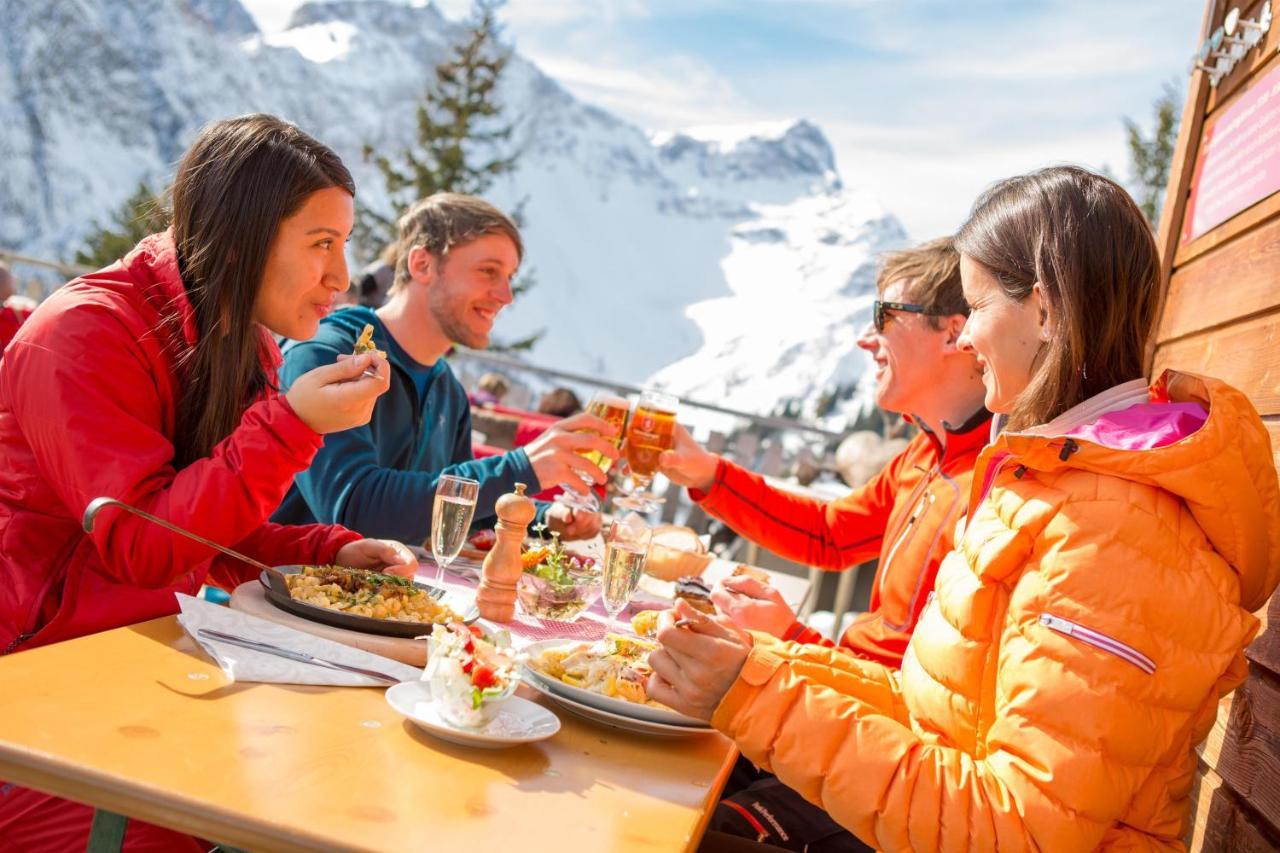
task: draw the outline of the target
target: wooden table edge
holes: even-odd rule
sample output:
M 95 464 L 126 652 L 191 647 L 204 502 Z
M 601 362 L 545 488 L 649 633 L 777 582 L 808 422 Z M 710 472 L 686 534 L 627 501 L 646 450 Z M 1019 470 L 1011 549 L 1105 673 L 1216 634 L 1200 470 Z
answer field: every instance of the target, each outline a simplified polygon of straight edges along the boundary
M 687 853 L 694 853 L 700 845 L 707 830 L 707 827 L 740 754 L 735 742 L 729 739 L 729 748 L 724 762 L 709 786 L 709 795 L 704 808 L 685 849 Z
M 331 839 L 282 830 L 270 823 L 237 815 L 206 802 L 198 802 L 126 780 L 99 770 L 61 761 L 27 750 L 10 748 L 0 743 L 0 776 L 6 781 L 177 831 L 195 835 L 210 841 L 244 848 L 303 852 L 316 850 L 361 851 L 369 848 L 335 845 Z

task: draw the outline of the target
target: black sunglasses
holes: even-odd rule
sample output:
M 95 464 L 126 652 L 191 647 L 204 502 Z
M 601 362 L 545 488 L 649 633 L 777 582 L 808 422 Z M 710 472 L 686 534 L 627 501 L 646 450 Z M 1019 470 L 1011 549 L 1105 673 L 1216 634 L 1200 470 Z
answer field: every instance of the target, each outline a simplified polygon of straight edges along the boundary
M 940 316 L 942 312 L 929 310 L 927 306 L 916 304 L 887 301 L 875 300 L 873 304 L 873 321 L 877 332 L 883 333 L 886 325 L 887 311 L 899 311 L 925 315 Z

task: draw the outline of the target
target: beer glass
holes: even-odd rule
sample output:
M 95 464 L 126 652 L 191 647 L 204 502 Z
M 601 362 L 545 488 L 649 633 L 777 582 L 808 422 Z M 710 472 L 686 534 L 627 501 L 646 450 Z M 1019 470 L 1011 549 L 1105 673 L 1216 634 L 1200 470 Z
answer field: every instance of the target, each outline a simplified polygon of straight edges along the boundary
M 617 437 L 611 440 L 615 449 L 621 445 L 629 412 L 629 406 L 625 399 L 607 391 L 597 391 L 592 396 L 586 408 L 586 412 L 602 419 L 617 427 Z M 591 478 L 583 474 L 578 474 L 587 490 L 584 494 L 580 495 L 565 484 L 561 484 L 563 491 L 557 496 L 556 501 L 567 505 L 576 510 L 595 512 L 600 511 L 599 502 L 591 492 L 594 482 Z M 607 474 L 613 464 L 613 460 L 596 451 L 581 451 L 581 455 Z
M 451 475 L 442 475 L 437 482 L 433 505 L 430 545 L 437 567 L 436 585 L 443 587 L 445 569 L 457 556 L 466 540 L 478 496 L 479 483 L 475 480 Z
M 629 603 L 637 588 L 647 556 L 651 538 L 651 531 L 640 516 L 634 513 L 618 519 L 610 526 L 605 539 L 606 549 L 604 566 L 602 574 L 602 598 L 609 617 L 606 633 L 616 632 L 618 615 Z
M 649 490 L 658 469 L 658 459 L 662 452 L 673 448 L 678 399 L 674 396 L 656 391 L 646 391 L 641 394 L 631 418 L 626 437 L 626 457 L 631 474 L 633 489 L 623 497 L 615 500 L 619 505 L 647 513 L 664 500 Z

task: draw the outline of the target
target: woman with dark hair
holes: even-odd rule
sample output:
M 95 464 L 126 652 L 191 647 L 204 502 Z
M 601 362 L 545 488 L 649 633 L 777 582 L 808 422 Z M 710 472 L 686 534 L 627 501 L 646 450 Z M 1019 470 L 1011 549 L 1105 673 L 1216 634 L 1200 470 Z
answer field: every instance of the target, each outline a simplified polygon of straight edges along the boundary
M 388 388 L 388 364 L 373 353 L 314 369 L 281 396 L 273 383 L 280 356 L 271 334 L 310 338 L 348 280 L 343 248 L 353 223 L 353 181 L 336 154 L 292 125 L 267 115 L 250 115 L 207 125 L 181 160 L 172 190 L 172 228 L 143 240 L 128 256 L 108 268 L 74 280 L 45 301 L 17 335 L 0 364 L 0 649 L 5 654 L 177 612 L 176 592 L 195 594 L 204 582 L 228 588 L 256 576 L 256 570 L 115 508 L 102 511 L 91 535 L 80 528 L 86 505 L 100 495 L 121 500 L 271 565 L 331 562 L 408 574 L 417 565 L 403 544 L 369 539 L 337 526 L 290 527 L 266 523 L 298 473 L 306 468 L 327 433 L 367 424 L 376 398 Z M 0 788 L 0 839 L 22 850 L 83 848 L 91 813 L 87 807 L 12 786 Z M 131 821 L 126 849 L 180 849 L 191 839 Z
M 1253 615 L 1280 582 L 1280 493 L 1266 429 L 1246 396 L 1216 380 L 1168 371 L 1149 387 L 1144 378 L 1144 347 L 1156 320 L 1160 281 L 1157 250 L 1141 211 L 1115 182 L 1081 169 L 1060 166 L 1007 180 L 985 192 L 957 236 L 963 288 L 971 313 L 958 343 L 982 365 L 987 407 L 1005 418 L 975 467 L 968 520 L 939 571 L 934 595 L 914 632 L 900 673 L 818 647 L 783 643 L 762 634 L 745 635 L 681 605 L 674 614 L 694 620 L 690 630 L 662 627 L 649 695 L 711 723 L 735 739 L 743 754 L 825 809 L 863 842 L 885 850 L 1005 850 L 1182 849 L 1197 745 L 1213 727 L 1219 700 L 1247 675 L 1243 650 L 1260 628 Z

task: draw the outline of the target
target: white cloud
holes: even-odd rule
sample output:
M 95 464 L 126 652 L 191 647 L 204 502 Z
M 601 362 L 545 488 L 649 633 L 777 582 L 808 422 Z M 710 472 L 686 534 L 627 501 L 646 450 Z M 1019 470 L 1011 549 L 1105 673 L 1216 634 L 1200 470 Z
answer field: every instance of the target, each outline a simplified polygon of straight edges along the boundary
M 922 154 L 914 150 L 914 144 L 895 144 L 894 139 L 907 139 L 914 143 L 918 134 L 911 132 L 901 136 L 886 128 L 835 122 L 827 126 L 845 183 L 873 192 L 904 223 L 913 239 L 922 240 L 954 232 L 967 215 L 970 206 L 983 189 L 997 180 L 1047 166 L 1070 162 L 1098 170 L 1108 168 L 1119 172 L 1125 155 L 1122 129 L 1105 127 L 1028 143 L 1011 144 L 995 138 L 982 142 L 972 142 Z M 949 137 L 945 129 L 934 127 L 929 132 L 944 139 Z
M 638 67 L 629 64 L 617 65 L 531 50 L 525 53 L 543 71 L 555 79 L 584 101 L 601 107 L 651 130 L 672 130 L 691 124 L 728 123 L 758 120 L 759 110 L 740 95 L 728 79 L 716 73 L 707 65 L 687 56 L 673 56 L 649 61 Z

